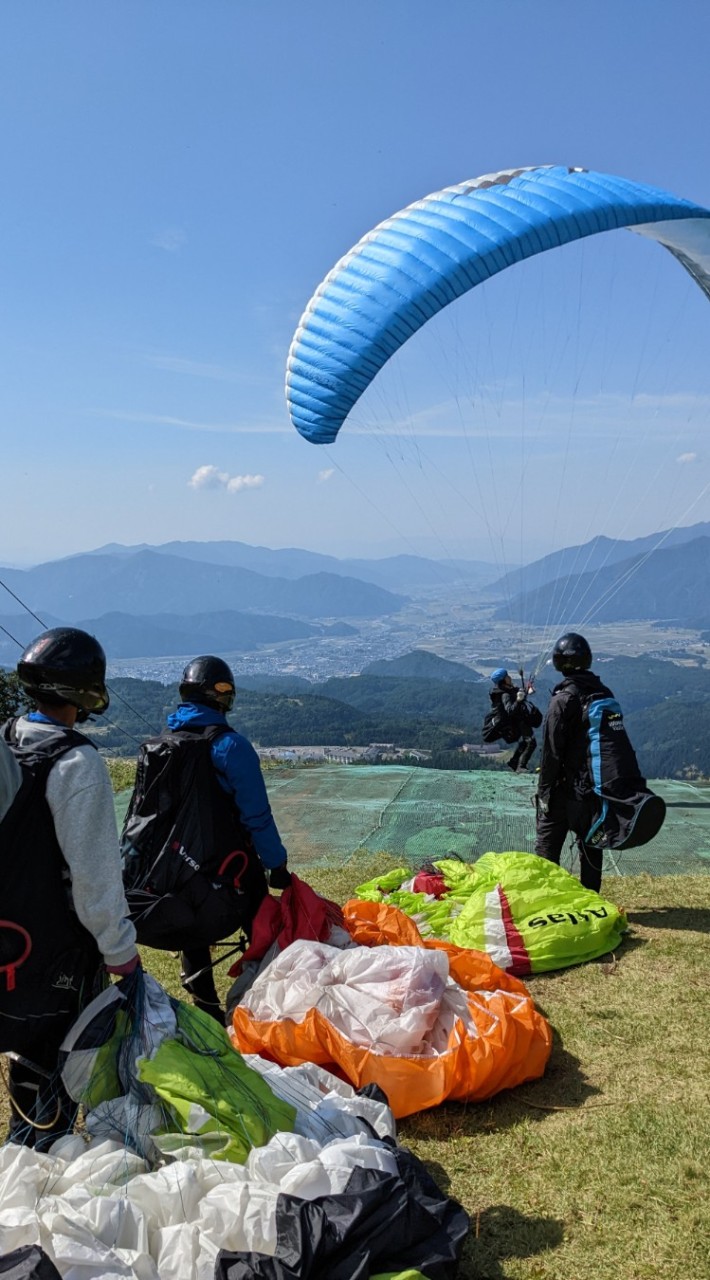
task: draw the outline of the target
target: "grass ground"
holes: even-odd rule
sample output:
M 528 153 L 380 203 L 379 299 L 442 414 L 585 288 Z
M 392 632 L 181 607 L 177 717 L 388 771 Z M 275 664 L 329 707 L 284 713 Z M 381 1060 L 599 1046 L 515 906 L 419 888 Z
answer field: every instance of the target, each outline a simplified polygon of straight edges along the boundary
M 463 1204 L 473 1219 L 460 1274 L 461 1280 L 696 1280 L 710 1279 L 710 1000 L 710 876 L 610 879 L 604 890 L 628 910 L 632 929 L 618 954 L 595 964 L 531 979 L 528 987 L 556 1030 L 553 1053 L 544 1079 L 503 1094 L 484 1105 L 448 1106 L 409 1118 L 400 1125 L 400 1139 L 425 1161 L 440 1185 Z M 343 869 L 313 872 L 308 878 L 321 893 L 343 902 L 355 885 L 384 867 L 369 857 L 366 863 L 353 860 Z M 146 964 L 170 989 L 179 994 L 177 960 L 146 951 Z

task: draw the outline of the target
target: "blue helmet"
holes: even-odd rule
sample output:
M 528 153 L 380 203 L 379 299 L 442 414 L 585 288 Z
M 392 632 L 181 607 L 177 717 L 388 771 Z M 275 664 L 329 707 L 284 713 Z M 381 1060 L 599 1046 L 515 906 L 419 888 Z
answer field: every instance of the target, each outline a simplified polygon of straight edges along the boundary
M 508 676 L 507 670 L 503 668 L 497 668 L 492 674 L 490 678 L 492 683 L 498 686 L 503 683 Z

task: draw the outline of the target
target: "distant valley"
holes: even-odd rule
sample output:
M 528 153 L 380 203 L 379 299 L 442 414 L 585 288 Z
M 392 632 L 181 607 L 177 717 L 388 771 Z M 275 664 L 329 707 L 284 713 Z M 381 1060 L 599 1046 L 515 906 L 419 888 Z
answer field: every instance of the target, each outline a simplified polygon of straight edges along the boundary
M 465 664 L 474 682 L 497 664 L 534 667 L 560 629 L 588 630 L 596 650 L 677 658 L 702 654 L 709 638 L 710 526 L 701 524 L 628 541 L 597 538 L 501 574 L 495 565 L 474 560 L 443 561 L 413 555 L 345 560 L 296 548 L 273 549 L 236 542 L 173 542 L 158 546 L 113 544 L 24 570 L 2 569 L 0 575 L 10 592 L 0 613 L 0 663 L 12 667 L 22 646 L 45 624 L 78 624 L 98 635 L 106 650 L 112 674 L 172 681 L 194 653 L 216 651 L 227 657 L 240 676 L 326 681 L 359 674 L 389 678 L 391 661 L 407 654 L 412 665 L 401 678 L 431 678 L 425 664 L 437 659 L 453 663 L 450 680 L 466 682 L 456 664 Z

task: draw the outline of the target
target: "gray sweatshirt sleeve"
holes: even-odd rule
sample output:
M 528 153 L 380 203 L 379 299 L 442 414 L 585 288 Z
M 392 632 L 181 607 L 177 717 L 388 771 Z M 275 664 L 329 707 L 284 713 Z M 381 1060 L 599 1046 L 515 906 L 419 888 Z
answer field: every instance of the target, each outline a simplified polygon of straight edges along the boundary
M 81 745 L 57 760 L 50 772 L 46 789 L 47 800 L 53 816 L 57 838 L 70 872 L 73 903 L 80 921 L 94 937 L 106 964 L 119 965 L 128 962 L 136 952 L 135 929 L 130 921 L 122 883 L 120 854 L 110 781 L 104 761 L 92 747 Z
M 0 738 L 0 822 L 10 807 L 21 784 L 21 772 L 13 754 L 4 741 Z

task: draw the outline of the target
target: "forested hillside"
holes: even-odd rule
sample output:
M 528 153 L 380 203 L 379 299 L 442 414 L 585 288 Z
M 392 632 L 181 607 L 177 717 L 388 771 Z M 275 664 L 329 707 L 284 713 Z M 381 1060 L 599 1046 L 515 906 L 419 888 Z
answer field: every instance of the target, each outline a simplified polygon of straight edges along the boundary
M 450 756 L 465 742 L 479 742 L 481 722 L 488 707 L 488 684 L 364 675 L 330 680 L 318 685 L 279 677 L 250 677 L 250 688 L 239 687 L 232 723 L 260 746 L 326 745 L 337 746 L 367 745 L 371 742 L 391 742 L 401 749 L 412 748 L 435 753 L 431 763 L 453 768 L 462 758 Z M 642 769 L 648 777 L 710 777 L 710 678 L 705 668 L 646 658 L 616 658 L 595 663 L 595 669 L 621 702 Z M 179 697 L 177 688 L 152 681 L 118 679 L 111 682 L 112 700 L 107 723 L 93 722 L 90 730 L 100 746 L 116 755 L 134 755 L 140 740 L 160 730 Z M 547 668 L 534 699 L 543 711 L 557 674 Z

